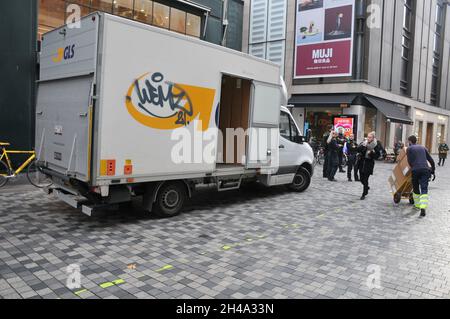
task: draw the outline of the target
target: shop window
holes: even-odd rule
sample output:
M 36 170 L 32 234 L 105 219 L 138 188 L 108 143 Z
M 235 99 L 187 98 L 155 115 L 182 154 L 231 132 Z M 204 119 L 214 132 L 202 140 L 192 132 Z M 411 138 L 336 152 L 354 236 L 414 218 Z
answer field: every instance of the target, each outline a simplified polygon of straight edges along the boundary
M 97 10 L 111 13 L 113 7 L 112 0 L 92 0 L 91 4 L 91 8 L 95 10 Z
M 396 123 L 395 126 L 394 144 L 394 145 L 398 143 L 403 141 L 403 124 Z
M 38 31 L 40 36 L 44 33 L 52 30 L 59 27 L 65 23 L 65 4 L 64 0 L 39 0 L 39 14 L 38 19 L 39 29 Z
M 415 130 L 414 134 L 417 138 L 418 142 L 418 144 L 422 144 L 423 128 L 423 122 L 421 121 L 416 121 L 415 126 Z
M 186 12 L 174 8 L 170 8 L 170 30 L 185 34 L 186 32 Z
M 445 142 L 445 125 L 438 125 L 437 132 L 437 137 L 436 141 L 438 144 L 441 143 Z
M 134 19 L 138 21 L 150 24 L 152 23 L 153 9 L 153 1 L 145 0 L 135 0 L 134 13 L 135 11 Z
M 192 36 L 196 37 L 200 37 L 201 27 L 201 17 L 193 14 L 187 13 L 186 24 L 186 34 Z
M 377 110 L 374 108 L 368 108 L 370 107 L 366 108 L 365 118 L 364 133 L 366 137 L 370 132 L 376 131 L 377 125 Z
M 170 7 L 167 6 L 159 3 L 154 2 L 153 15 L 153 25 L 164 28 L 169 28 Z
M 133 0 L 114 0 L 113 3 L 113 14 L 128 18 L 132 18 L 133 16 Z

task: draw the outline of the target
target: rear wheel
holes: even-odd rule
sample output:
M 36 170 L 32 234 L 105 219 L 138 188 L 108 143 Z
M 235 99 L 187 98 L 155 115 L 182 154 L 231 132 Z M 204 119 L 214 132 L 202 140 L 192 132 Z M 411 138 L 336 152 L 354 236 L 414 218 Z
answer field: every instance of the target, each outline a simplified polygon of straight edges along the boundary
M 292 184 L 288 186 L 290 190 L 297 192 L 304 192 L 309 186 L 311 182 L 311 176 L 308 170 L 302 167 L 301 166 L 295 176 Z
M 33 161 L 28 167 L 27 172 L 27 177 L 30 183 L 34 186 L 38 188 L 42 188 L 51 186 L 53 183 L 51 179 L 48 175 L 44 174 L 41 167 L 37 165 L 37 161 Z
M 174 217 L 180 213 L 187 196 L 186 191 L 185 185 L 181 182 L 168 182 L 163 184 L 158 192 L 155 205 L 155 212 L 159 217 L 166 218 Z
M 7 165 L 2 161 L 0 161 L 0 187 L 2 187 L 7 184 L 7 183 L 9 179 L 7 178 L 10 174 L 10 171 Z

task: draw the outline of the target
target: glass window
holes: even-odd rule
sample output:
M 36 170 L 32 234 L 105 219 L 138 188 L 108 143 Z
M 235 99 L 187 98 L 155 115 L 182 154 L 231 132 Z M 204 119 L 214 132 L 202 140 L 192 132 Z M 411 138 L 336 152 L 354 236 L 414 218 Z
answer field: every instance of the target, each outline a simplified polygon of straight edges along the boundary
M 169 21 L 170 9 L 168 6 L 158 3 L 154 2 L 153 15 L 153 25 L 164 28 L 169 28 Z
M 367 135 L 367 134 L 371 132 L 376 131 L 377 119 L 377 110 L 374 108 L 368 108 L 370 107 L 366 108 L 365 120 L 364 133 L 366 137 Z
M 47 27 L 49 31 L 64 24 L 65 10 L 65 4 L 64 0 L 39 0 L 39 18 L 38 16 L 39 25 L 43 27 Z
M 417 138 L 418 142 L 416 143 L 421 144 L 422 144 L 423 128 L 423 122 L 421 121 L 416 121 L 415 127 L 415 131 L 414 134 Z
M 290 119 L 291 135 L 291 141 L 295 142 L 297 137 L 300 136 L 299 132 L 295 124 L 292 120 L 293 119 L 289 117 Z
M 186 12 L 174 8 L 170 8 L 170 30 L 185 34 L 186 32 Z
M 91 8 L 102 11 L 107 12 L 112 12 L 112 0 L 92 0 L 91 4 Z
M 134 17 L 133 16 L 133 0 L 114 0 L 113 11 L 114 14 L 125 17 L 130 18 Z
M 135 12 L 134 19 L 142 22 L 150 24 L 152 23 L 153 7 L 153 1 L 147 0 L 135 0 L 134 11 Z
M 289 115 L 284 112 L 281 112 L 280 119 L 280 124 L 279 126 L 281 138 L 282 137 L 286 139 L 289 140 L 291 139 L 290 128 L 290 122 Z
M 201 29 L 201 18 L 202 17 L 188 13 L 187 12 L 186 29 L 186 34 L 189 35 L 196 37 L 200 37 Z

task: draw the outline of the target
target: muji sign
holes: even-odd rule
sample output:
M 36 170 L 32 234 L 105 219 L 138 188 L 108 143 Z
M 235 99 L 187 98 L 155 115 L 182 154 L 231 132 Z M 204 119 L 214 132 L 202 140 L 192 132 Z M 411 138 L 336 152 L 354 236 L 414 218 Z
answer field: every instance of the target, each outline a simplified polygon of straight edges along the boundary
M 338 77 L 345 76 L 350 76 L 352 73 L 352 59 L 355 0 L 297 0 L 296 13 L 296 26 L 294 78 Z
M 351 74 L 351 49 L 352 45 L 350 40 L 345 41 L 324 43 L 301 46 L 297 48 L 296 56 L 297 60 L 295 73 L 299 76 L 308 77 L 342 76 Z

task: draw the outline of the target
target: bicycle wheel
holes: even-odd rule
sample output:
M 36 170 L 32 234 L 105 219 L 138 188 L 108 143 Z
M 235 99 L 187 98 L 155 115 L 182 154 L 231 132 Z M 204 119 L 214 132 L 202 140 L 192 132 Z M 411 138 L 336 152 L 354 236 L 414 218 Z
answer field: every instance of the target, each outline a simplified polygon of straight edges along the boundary
M 2 187 L 7 184 L 7 183 L 9 179 L 7 178 L 10 174 L 10 171 L 7 165 L 2 161 L 0 161 L 0 187 Z
M 34 186 L 38 188 L 42 188 L 47 187 L 52 185 L 53 183 L 51 179 L 48 175 L 44 174 L 41 167 L 38 166 L 36 161 L 34 161 L 28 166 L 27 173 L 27 177 L 30 183 Z

